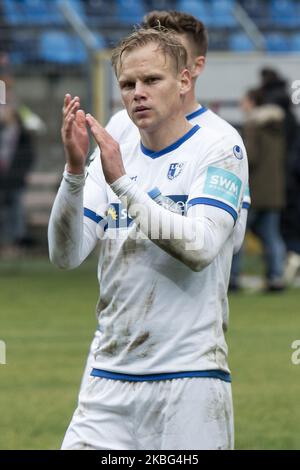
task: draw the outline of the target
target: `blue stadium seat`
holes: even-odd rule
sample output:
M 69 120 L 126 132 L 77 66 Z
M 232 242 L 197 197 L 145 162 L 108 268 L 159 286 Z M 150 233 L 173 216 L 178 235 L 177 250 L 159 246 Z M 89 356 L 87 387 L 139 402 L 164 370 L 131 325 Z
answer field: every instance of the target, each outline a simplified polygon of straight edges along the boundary
M 224 28 L 234 28 L 238 26 L 237 21 L 234 16 L 233 11 L 235 4 L 235 0 L 210 0 L 208 3 L 210 10 L 211 16 L 213 19 L 213 25 L 217 27 Z
M 232 33 L 229 38 L 229 49 L 235 52 L 251 52 L 255 50 L 255 47 L 253 43 L 250 39 L 246 34 L 242 32 L 237 32 L 239 33 Z
M 53 24 L 57 25 L 63 23 L 63 17 L 58 9 L 55 1 L 35 0 L 3 0 L 3 8 L 6 21 L 13 25 L 30 24 L 38 24 L 42 25 Z
M 63 22 L 62 16 L 60 12 L 53 1 L 52 2 L 41 0 L 23 0 L 23 6 L 27 24 L 59 24 Z
M 277 26 L 289 28 L 293 28 L 300 25 L 300 19 L 297 12 L 296 3 L 292 0 L 271 0 L 270 7 L 270 19 L 273 24 Z
M 63 0 L 3 0 L 3 6 L 4 16 L 7 22 L 13 25 L 31 24 L 34 25 L 60 25 L 64 23 L 64 18 L 59 8 L 59 3 Z M 81 0 L 68 0 L 72 7 L 79 15 L 84 16 L 84 9 Z
M 293 52 L 300 52 L 300 33 L 295 33 L 291 38 L 290 43 L 292 53 Z
M 208 26 L 212 23 L 213 19 L 211 16 L 207 2 L 204 0 L 177 0 L 176 10 L 188 13 L 194 16 L 198 19 L 202 21 Z
M 242 7 L 243 7 L 251 18 L 255 20 L 261 18 L 264 13 L 266 13 L 266 2 L 265 2 L 261 0 L 241 0 L 240 2 Z
M 17 2 L 13 0 L 3 0 L 3 6 L 2 4 L 4 17 L 6 21 L 6 22 L 12 25 L 15 25 L 24 23 L 24 15 L 23 17 L 21 6 L 22 8 L 21 2 Z
M 83 18 L 85 18 L 84 0 L 68 0 L 68 2 L 72 8 L 77 14 Z M 65 0 L 48 0 L 50 4 L 50 1 L 54 4 L 56 3 L 56 9 L 59 10 L 59 3 L 64 1 Z
M 149 12 L 153 10 L 173 10 L 176 8 L 175 1 L 176 0 L 144 0 L 146 10 Z
M 86 49 L 78 37 L 59 31 L 54 30 L 42 33 L 40 37 L 39 50 L 39 56 L 42 61 L 53 63 L 68 64 L 83 64 L 87 59 L 87 53 Z
M 84 4 L 85 10 L 85 15 L 87 19 L 89 25 L 96 25 L 94 26 L 100 25 L 103 23 L 109 24 L 109 22 L 112 22 L 115 14 L 115 3 L 111 1 L 109 2 L 106 0 L 85 0 Z
M 12 64 L 35 63 L 38 61 L 37 44 L 36 35 L 29 31 L 20 28 L 16 28 L 13 36 L 11 50 L 9 54 L 10 58 Z
M 124 24 L 129 24 L 129 25 L 141 23 L 144 15 L 146 12 L 143 1 L 141 0 L 116 0 L 116 16 L 117 14 L 116 20 Z
M 269 33 L 265 35 L 266 43 L 267 50 L 270 52 L 290 52 L 290 42 L 288 38 L 284 34 L 278 33 Z

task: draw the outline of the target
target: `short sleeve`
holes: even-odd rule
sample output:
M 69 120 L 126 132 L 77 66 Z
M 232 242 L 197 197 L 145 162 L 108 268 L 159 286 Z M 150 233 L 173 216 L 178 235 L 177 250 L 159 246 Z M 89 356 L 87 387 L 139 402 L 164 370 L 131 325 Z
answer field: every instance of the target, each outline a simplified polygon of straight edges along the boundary
M 249 209 L 251 205 L 251 197 L 250 192 L 249 183 L 247 183 L 245 189 L 243 198 L 242 207 L 244 209 Z
M 224 138 L 212 145 L 208 151 L 204 161 L 199 161 L 195 168 L 193 181 L 190 189 L 187 206 L 188 209 L 193 206 L 201 204 L 216 207 L 228 213 L 232 216 L 235 224 L 241 209 L 246 184 L 248 180 L 248 174 L 247 157 L 241 146 L 237 145 L 231 138 Z

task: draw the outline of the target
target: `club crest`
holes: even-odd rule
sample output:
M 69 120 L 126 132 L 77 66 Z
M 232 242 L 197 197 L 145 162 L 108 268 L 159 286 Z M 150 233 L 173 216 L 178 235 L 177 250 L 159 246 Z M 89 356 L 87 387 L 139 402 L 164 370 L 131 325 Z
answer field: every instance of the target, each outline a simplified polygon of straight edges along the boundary
M 168 173 L 167 175 L 168 179 L 172 180 L 178 176 L 182 172 L 184 165 L 184 163 L 172 163 L 169 168 Z
M 234 145 L 233 152 L 234 154 L 237 159 L 242 160 L 243 158 L 243 152 L 240 146 L 236 145 L 235 147 Z

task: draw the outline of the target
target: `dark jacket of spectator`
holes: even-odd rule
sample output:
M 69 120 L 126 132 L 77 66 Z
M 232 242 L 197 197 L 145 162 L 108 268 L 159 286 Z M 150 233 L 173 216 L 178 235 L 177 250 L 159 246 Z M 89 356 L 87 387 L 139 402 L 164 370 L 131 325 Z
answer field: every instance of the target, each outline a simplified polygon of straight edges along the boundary
M 34 161 L 34 153 L 31 135 L 24 127 L 19 117 L 16 115 L 16 131 L 13 139 L 4 144 L 2 141 L 2 145 L 8 145 L 12 147 L 4 150 L 8 150 L 11 154 L 6 166 L 0 168 L 0 190 L 4 198 L 12 191 L 23 188 L 26 183 L 26 177 Z M 3 138 L 4 134 L 4 125 L 0 130 L 0 137 Z
M 294 151 L 289 156 L 287 167 L 286 197 L 287 199 L 286 208 L 282 215 L 282 229 L 284 237 L 287 242 L 296 240 L 300 241 L 300 137 L 298 137 Z
M 285 123 L 284 125 L 285 116 L 284 112 L 278 105 L 263 105 L 254 108 L 248 115 L 243 131 L 243 135 L 248 155 L 249 165 L 249 180 L 251 191 L 252 208 L 262 210 L 274 209 L 275 210 L 282 209 L 285 204 L 285 160 L 286 156 Z

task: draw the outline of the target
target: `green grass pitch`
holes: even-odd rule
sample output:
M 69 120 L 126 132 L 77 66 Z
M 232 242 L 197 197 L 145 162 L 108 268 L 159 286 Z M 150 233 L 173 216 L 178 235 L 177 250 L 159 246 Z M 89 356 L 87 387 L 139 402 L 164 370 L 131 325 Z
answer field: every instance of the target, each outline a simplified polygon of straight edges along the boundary
M 7 365 L 0 365 L 0 412 L 1 420 L 0 449 L 58 449 L 76 404 L 80 380 L 95 325 L 94 311 L 98 293 L 96 274 L 96 261 L 93 257 L 80 268 L 71 272 L 61 272 L 51 267 L 46 260 L 30 261 L 22 260 L 17 263 L 1 263 L 0 268 L 0 307 L 0 339 L 6 343 Z M 299 425 L 300 421 L 300 367 L 292 364 L 292 342 L 300 337 L 299 290 L 291 290 L 283 294 L 239 294 L 230 297 L 231 316 L 229 332 L 227 336 L 233 380 L 235 419 L 236 449 L 300 449 Z

